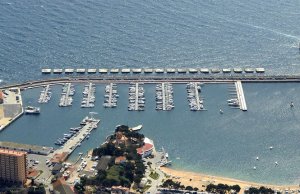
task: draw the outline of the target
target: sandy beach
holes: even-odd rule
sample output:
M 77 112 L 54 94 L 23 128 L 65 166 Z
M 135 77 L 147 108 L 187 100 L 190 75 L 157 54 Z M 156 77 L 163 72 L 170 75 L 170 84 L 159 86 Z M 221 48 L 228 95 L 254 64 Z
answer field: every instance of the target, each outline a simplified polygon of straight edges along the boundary
M 170 175 L 170 179 L 171 178 L 175 181 L 181 182 L 182 185 L 196 187 L 200 190 L 204 190 L 205 191 L 207 185 L 211 183 L 214 184 L 218 184 L 220 183 L 230 185 L 238 185 L 242 188 L 241 189 L 240 193 L 243 193 L 245 189 L 249 188 L 250 187 L 255 187 L 260 188 L 258 187 L 264 186 L 270 188 L 274 190 L 287 190 L 291 191 L 292 190 L 296 191 L 300 189 L 299 185 L 277 185 L 263 184 L 251 182 L 228 178 L 209 175 L 207 175 L 199 173 L 189 172 L 177 170 L 165 167 L 161 167 L 161 169 L 165 174 Z

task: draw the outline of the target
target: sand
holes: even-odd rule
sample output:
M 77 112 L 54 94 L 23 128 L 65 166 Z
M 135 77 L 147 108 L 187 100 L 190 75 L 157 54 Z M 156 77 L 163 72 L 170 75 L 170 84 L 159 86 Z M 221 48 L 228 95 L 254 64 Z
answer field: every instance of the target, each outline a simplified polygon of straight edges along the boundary
M 298 191 L 296 190 L 300 189 L 299 185 L 277 185 L 263 184 L 245 181 L 238 180 L 229 178 L 215 176 L 207 175 L 199 173 L 189 172 L 177 170 L 165 167 L 161 167 L 161 169 L 165 174 L 170 175 L 173 180 L 176 181 L 180 182 L 185 186 L 189 186 L 196 187 L 200 190 L 204 190 L 205 192 L 206 185 L 210 184 L 210 183 L 214 184 L 218 184 L 220 183 L 230 185 L 238 185 L 242 188 L 241 189 L 240 193 L 243 193 L 244 190 L 250 187 L 255 187 L 259 188 L 260 186 L 264 186 L 268 188 L 270 188 L 274 190 L 282 190 L 280 191 L 287 190 L 293 190 Z

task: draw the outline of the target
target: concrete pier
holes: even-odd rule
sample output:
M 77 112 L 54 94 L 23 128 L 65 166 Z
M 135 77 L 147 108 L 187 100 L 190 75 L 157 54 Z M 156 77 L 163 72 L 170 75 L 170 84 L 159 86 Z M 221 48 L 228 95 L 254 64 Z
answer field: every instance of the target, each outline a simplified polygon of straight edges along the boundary
M 83 95 L 83 99 L 81 105 L 82 108 L 90 108 L 94 107 L 95 95 L 95 87 L 93 83 L 90 83 L 84 87 Z
M 115 108 L 117 105 L 117 100 L 118 96 L 117 91 L 117 85 L 113 83 L 108 84 L 110 85 L 106 85 L 105 90 L 105 98 L 103 106 L 106 108 Z
M 94 119 L 88 118 L 89 121 L 82 127 L 78 133 L 71 138 L 60 148 L 54 151 L 52 155 L 60 154 L 64 153 L 68 156 L 77 148 L 86 137 L 86 136 L 90 134 L 92 130 L 98 127 L 98 123 L 100 122 L 100 119 Z
M 74 95 L 74 90 L 71 83 L 66 83 L 63 87 L 63 91 L 61 96 L 59 106 L 64 107 L 73 105 L 72 104 L 72 102 L 73 100 L 71 96 Z
M 51 89 L 49 83 L 41 92 L 38 102 L 41 103 L 48 103 L 48 101 L 49 101 L 51 97 L 51 93 L 50 91 Z
M 241 81 L 236 81 L 235 84 L 237 95 L 238 100 L 239 104 L 241 110 L 246 111 L 247 111 L 247 107 L 245 99 L 242 85 Z

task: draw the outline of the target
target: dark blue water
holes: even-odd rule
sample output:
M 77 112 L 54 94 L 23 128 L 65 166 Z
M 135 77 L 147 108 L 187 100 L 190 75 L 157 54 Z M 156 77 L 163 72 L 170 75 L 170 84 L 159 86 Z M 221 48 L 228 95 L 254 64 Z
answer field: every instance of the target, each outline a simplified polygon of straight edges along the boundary
M 114 109 L 105 109 L 102 105 L 104 98 L 104 85 L 97 85 L 95 107 L 90 109 L 83 109 L 79 107 L 82 96 L 83 85 L 76 85 L 76 93 L 74 99 L 73 106 L 66 108 L 58 107 L 61 86 L 54 87 L 52 98 L 48 104 L 41 105 L 42 112 L 39 116 L 29 115 L 24 115 L 3 131 L 0 135 L 0 141 L 14 141 L 24 143 L 53 146 L 56 139 L 68 131 L 70 127 L 76 127 L 82 119 L 91 111 L 98 112 L 97 117 L 101 119 L 101 123 L 98 129 L 92 132 L 90 139 L 85 141 L 75 152 L 71 157 L 71 160 L 77 158 L 79 152 L 84 152 L 102 144 L 106 136 L 112 133 L 116 125 L 121 124 L 132 126 L 143 124 L 142 133 L 154 140 L 157 148 L 163 147 L 168 151 L 173 164 L 173 168 L 258 182 L 278 184 L 298 184 L 300 180 L 300 144 L 299 140 L 300 134 L 300 101 L 299 97 L 300 85 L 296 83 L 264 84 L 251 84 L 243 84 L 248 108 L 247 112 L 228 107 L 226 100 L 230 97 L 228 88 L 229 84 L 205 84 L 201 94 L 204 99 L 204 106 L 209 111 L 195 112 L 189 110 L 185 85 L 181 84 L 174 85 L 174 99 L 175 109 L 169 112 L 155 111 L 155 85 L 145 84 L 146 109 L 142 112 L 127 111 L 128 101 L 128 84 L 118 85 L 119 96 L 118 107 Z M 37 102 L 40 89 L 31 89 L 23 93 L 23 100 L 25 105 L 39 105 Z M 290 101 L 294 102 L 295 106 L 292 110 L 289 105 Z M 224 111 L 224 115 L 219 113 L 220 107 Z M 252 170 L 255 165 L 258 170 Z M 270 145 L 275 149 L 269 150 Z M 261 160 L 256 161 L 257 155 Z M 276 160 L 279 165 L 275 166 Z
M 254 0 L 244 1 L 233 0 L 223 1 L 212 0 L 208 1 L 187 0 L 145 1 L 132 0 L 114 1 L 93 0 L 89 1 L 31 0 L 24 1 L 12 0 L 1 0 L 0 5 L 0 76 L 6 82 L 19 82 L 40 77 L 40 68 L 47 67 L 187 67 L 265 67 L 269 73 L 300 73 L 298 44 L 300 36 L 299 13 L 300 2 L 296 0 L 279 1 L 275 0 L 265 1 Z

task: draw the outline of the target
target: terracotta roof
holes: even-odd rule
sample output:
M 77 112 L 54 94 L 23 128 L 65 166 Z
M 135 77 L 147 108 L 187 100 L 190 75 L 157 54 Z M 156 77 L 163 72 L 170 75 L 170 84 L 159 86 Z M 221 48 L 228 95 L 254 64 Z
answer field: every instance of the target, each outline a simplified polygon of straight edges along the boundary
M 152 144 L 146 143 L 142 146 L 143 147 L 137 148 L 137 153 L 140 154 L 144 154 L 142 153 L 150 150 L 153 149 L 154 146 Z
M 115 163 L 118 164 L 122 162 L 126 161 L 126 157 L 124 156 L 120 156 L 115 158 Z

